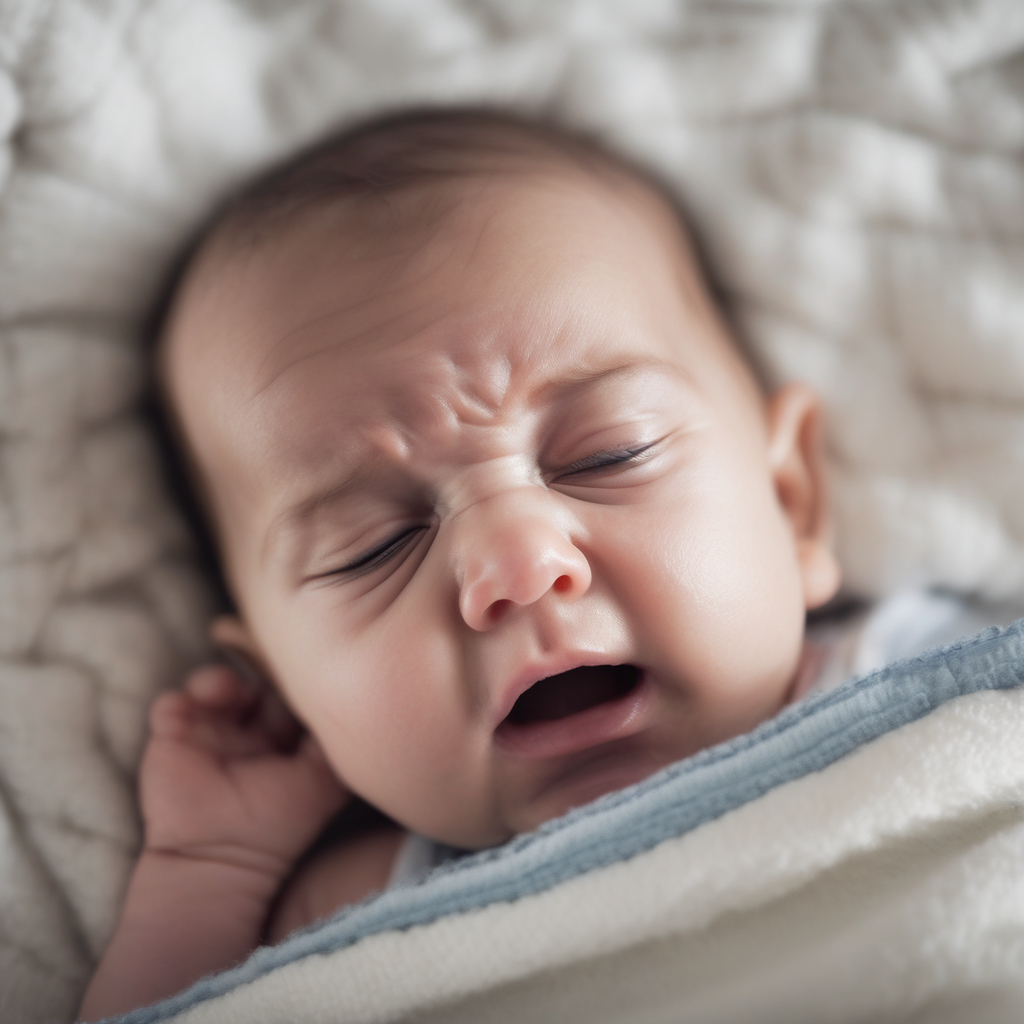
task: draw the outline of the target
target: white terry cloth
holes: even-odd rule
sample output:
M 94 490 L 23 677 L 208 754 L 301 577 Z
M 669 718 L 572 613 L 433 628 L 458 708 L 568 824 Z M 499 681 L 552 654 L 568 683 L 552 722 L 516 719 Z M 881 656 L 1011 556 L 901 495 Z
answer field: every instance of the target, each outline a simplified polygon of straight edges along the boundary
M 823 393 L 840 550 L 848 587 L 867 597 L 925 584 L 997 596 L 1024 593 L 1024 349 L 1019 342 L 1024 285 L 1024 6 L 1017 0 L 774 0 L 171 0 L 0 0 L 0 1019 L 10 1023 L 68 1020 L 111 929 L 140 834 L 133 787 L 148 701 L 201 655 L 209 604 L 183 529 L 161 485 L 150 440 L 136 407 L 146 367 L 138 342 L 142 318 L 179 246 L 216 201 L 266 165 L 337 126 L 408 104 L 498 103 L 588 130 L 654 169 L 682 197 L 765 381 L 805 378 Z

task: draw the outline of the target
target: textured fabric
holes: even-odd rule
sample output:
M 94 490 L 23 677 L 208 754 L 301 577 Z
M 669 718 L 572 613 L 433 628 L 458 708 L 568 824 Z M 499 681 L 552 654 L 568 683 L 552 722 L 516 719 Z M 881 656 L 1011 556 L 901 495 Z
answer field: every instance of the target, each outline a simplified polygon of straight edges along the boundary
M 933 647 L 947 645 L 991 626 L 1003 626 L 1018 618 L 1024 610 L 1018 603 L 992 603 L 967 600 L 948 593 L 939 593 L 915 588 L 901 591 L 867 608 L 855 608 L 811 622 L 807 631 L 805 660 L 808 664 L 801 674 L 807 677 L 798 688 L 798 696 L 832 690 L 854 676 L 865 675 L 893 662 L 914 657 Z
M 423 882 L 393 889 L 277 946 L 257 951 L 242 967 L 203 980 L 179 996 L 120 1018 L 125 1024 L 144 1024 L 173 1018 L 193 1004 L 212 999 L 296 961 L 349 947 L 388 931 L 399 931 L 547 892 L 591 872 L 637 857 L 662 843 L 712 822 L 782 785 L 823 770 L 865 744 L 924 717 L 955 698 L 1024 686 L 1024 622 L 1024 618 L 1003 630 L 991 628 L 976 637 L 881 670 L 794 705 L 750 733 L 693 756 L 628 789 L 607 796 L 502 847 L 443 865 Z M 922 812 L 920 801 L 908 793 L 902 810 L 910 820 Z M 1005 778 L 997 772 L 991 781 L 1000 801 L 1005 801 Z M 281 1010 L 270 1002 L 264 1020 L 284 1018 Z M 1024 916 L 1010 942 L 1024 945 Z M 500 947 L 507 938 L 497 933 L 493 939 Z M 1016 772 L 1024 762 L 1019 757 L 1012 759 Z M 959 923 L 952 919 L 943 926 L 955 930 Z M 1017 800 L 1024 795 L 1018 778 Z M 1024 861 L 1018 879 L 1024 882 Z
M 543 113 L 592 132 L 653 168 L 683 198 L 765 380 L 804 377 L 824 393 L 840 552 L 850 588 L 869 595 L 924 582 L 996 596 L 1024 591 L 1023 443 L 1024 350 L 1018 341 L 1023 280 L 1024 4 L 1008 0 L 346 0 L 0 0 L 0 1018 L 9 1023 L 68 1020 L 114 921 L 139 834 L 132 783 L 149 699 L 202 655 L 207 600 L 183 531 L 161 487 L 151 442 L 135 407 L 145 375 L 138 327 L 176 250 L 214 202 L 260 168 L 339 124 L 409 103 L 492 102 Z
M 415 833 L 406 833 L 399 847 L 389 874 L 385 888 L 390 888 L 415 881 L 463 851 L 435 841 Z

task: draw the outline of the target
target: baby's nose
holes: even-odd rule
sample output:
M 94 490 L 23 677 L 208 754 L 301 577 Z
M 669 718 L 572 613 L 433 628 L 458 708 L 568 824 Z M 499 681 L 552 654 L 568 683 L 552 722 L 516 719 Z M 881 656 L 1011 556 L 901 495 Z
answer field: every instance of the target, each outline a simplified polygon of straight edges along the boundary
M 460 548 L 462 567 L 460 610 L 465 622 L 475 630 L 484 631 L 494 627 L 512 607 L 533 605 L 550 592 L 566 600 L 575 600 L 587 591 L 591 583 L 591 570 L 588 560 L 567 533 L 546 496 L 533 495 L 522 489 L 485 500 L 464 513 L 460 529 Z

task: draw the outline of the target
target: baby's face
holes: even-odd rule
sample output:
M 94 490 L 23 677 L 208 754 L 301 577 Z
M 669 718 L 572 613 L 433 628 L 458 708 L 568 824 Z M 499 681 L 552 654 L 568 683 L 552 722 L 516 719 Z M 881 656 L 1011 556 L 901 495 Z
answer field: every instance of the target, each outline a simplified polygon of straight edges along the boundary
M 389 236 L 380 219 L 346 207 L 302 223 L 272 245 L 225 257 L 194 277 L 175 316 L 167 356 L 169 387 L 208 489 L 241 619 L 233 635 L 266 668 L 348 786 L 410 828 L 468 848 L 495 843 L 758 723 L 784 705 L 800 658 L 805 607 L 831 596 L 836 572 L 820 543 L 819 494 L 806 440 L 812 409 L 801 391 L 765 408 L 689 266 L 668 210 L 641 189 L 557 168 L 401 197 L 396 202 L 433 202 L 436 220 Z

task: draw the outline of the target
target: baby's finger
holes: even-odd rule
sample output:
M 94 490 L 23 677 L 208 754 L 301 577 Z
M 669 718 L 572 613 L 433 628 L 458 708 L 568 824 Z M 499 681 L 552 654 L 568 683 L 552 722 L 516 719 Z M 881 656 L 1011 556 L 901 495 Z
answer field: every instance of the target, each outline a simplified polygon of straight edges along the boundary
M 217 667 L 208 667 L 196 671 L 187 681 L 185 691 L 170 691 L 159 696 L 153 705 L 150 714 L 151 735 L 156 738 L 174 741 L 219 757 L 242 757 L 263 755 L 276 752 L 277 748 L 262 726 L 253 720 L 249 711 L 256 698 L 240 680 L 233 679 L 230 670 L 222 674 Z
M 218 758 L 243 758 L 277 753 L 277 748 L 264 729 L 254 722 L 242 720 L 234 708 L 226 710 L 206 707 L 193 700 L 189 695 L 178 695 L 183 697 L 185 704 L 182 721 L 173 737 L 191 747 L 203 750 Z
M 191 703 L 186 695 L 178 691 L 167 691 L 157 696 L 150 708 L 149 717 L 150 733 L 156 738 L 183 740 L 188 734 Z
M 258 694 L 240 678 L 237 672 L 228 666 L 215 664 L 202 666 L 191 673 L 186 679 L 185 688 L 189 696 L 198 704 L 211 710 L 244 712 L 254 706 L 258 698 Z

